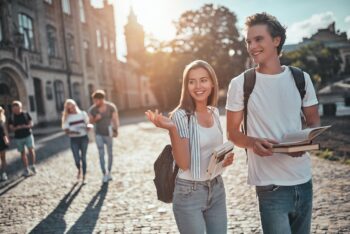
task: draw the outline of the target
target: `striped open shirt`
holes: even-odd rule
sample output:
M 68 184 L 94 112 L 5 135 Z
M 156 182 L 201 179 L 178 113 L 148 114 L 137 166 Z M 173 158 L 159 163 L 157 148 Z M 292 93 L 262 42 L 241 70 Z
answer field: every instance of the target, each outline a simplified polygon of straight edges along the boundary
M 194 114 L 189 114 L 183 109 L 179 109 L 175 111 L 171 117 L 177 128 L 179 134 L 181 138 L 188 138 L 189 141 L 191 160 L 190 170 L 193 178 L 195 179 L 199 179 L 201 174 L 200 169 L 201 168 L 200 161 L 200 138 L 198 130 L 198 124 L 197 119 Z M 207 107 L 214 112 L 214 118 L 218 126 L 222 134 L 222 129 L 219 118 L 219 110 L 215 107 Z M 190 119 L 187 117 L 190 116 Z

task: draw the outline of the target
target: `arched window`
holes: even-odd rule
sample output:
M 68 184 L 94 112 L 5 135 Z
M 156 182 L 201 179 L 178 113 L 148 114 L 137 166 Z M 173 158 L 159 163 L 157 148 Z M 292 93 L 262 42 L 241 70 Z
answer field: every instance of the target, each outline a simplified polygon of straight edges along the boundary
M 46 30 L 47 28 L 47 32 L 48 50 L 48 55 L 52 57 L 58 57 L 57 42 L 57 35 L 55 27 L 51 26 L 52 25 L 47 25 Z
M 18 14 L 19 29 L 19 33 L 21 33 L 22 34 L 24 38 L 23 47 L 26 49 L 33 51 L 35 50 L 34 35 L 33 26 L 33 22 L 32 18 L 25 14 L 21 13 Z

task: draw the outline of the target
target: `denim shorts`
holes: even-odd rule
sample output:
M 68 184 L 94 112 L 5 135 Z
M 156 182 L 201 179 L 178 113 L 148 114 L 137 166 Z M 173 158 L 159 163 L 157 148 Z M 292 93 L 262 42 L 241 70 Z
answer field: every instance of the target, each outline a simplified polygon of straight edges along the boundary
M 18 152 L 23 152 L 25 148 L 26 145 L 28 149 L 33 148 L 35 147 L 34 142 L 34 138 L 32 134 L 29 135 L 29 136 L 22 138 L 17 138 L 16 140 L 16 144 Z

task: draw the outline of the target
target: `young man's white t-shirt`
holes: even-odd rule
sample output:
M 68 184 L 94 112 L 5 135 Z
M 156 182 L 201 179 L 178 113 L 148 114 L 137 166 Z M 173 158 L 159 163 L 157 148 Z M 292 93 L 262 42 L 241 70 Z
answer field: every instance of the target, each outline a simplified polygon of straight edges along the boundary
M 291 72 L 287 66 L 283 66 L 283 72 L 279 74 L 273 75 L 263 74 L 256 71 L 256 82 L 252 93 L 248 102 L 248 113 L 247 122 L 248 136 L 262 138 L 267 138 L 279 141 L 285 133 L 300 130 L 302 126 L 300 115 L 301 106 L 306 107 L 318 104 L 317 99 L 313 85 L 309 75 L 304 72 L 306 93 L 302 103 L 300 95 Z M 248 151 L 248 184 L 259 186 L 269 185 L 273 184 L 278 185 L 295 185 L 305 183 L 311 179 L 311 162 L 309 154 L 305 153 L 302 157 L 292 157 L 285 154 L 276 153 L 272 156 L 262 157 L 256 154 L 250 148 Z M 243 100 L 243 89 L 244 75 L 243 73 L 230 81 L 227 98 L 226 109 L 229 111 L 242 111 L 244 107 Z

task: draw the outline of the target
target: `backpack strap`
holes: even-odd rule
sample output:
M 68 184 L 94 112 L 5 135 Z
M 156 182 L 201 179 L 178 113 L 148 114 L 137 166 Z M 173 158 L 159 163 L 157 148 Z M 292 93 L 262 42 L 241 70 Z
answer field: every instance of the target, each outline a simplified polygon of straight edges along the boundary
M 302 105 L 303 99 L 306 93 L 305 86 L 305 79 L 303 71 L 297 67 L 289 66 L 290 69 L 295 82 L 295 84 L 299 92 L 301 99 L 301 110 L 300 112 L 301 118 L 304 124 L 306 124 L 306 118 L 304 114 L 302 109 Z
M 301 99 L 302 101 L 306 93 L 305 86 L 305 80 L 303 71 L 301 69 L 291 66 L 289 66 L 289 70 L 290 69 L 295 82 L 297 88 L 300 94 Z
M 243 108 L 244 116 L 243 120 L 244 122 L 243 127 L 242 129 L 245 135 L 247 135 L 247 124 L 248 106 L 248 101 L 251 94 L 254 88 L 256 80 L 256 75 L 255 68 L 252 68 L 244 72 L 244 83 L 243 87 L 244 95 L 244 110 Z

